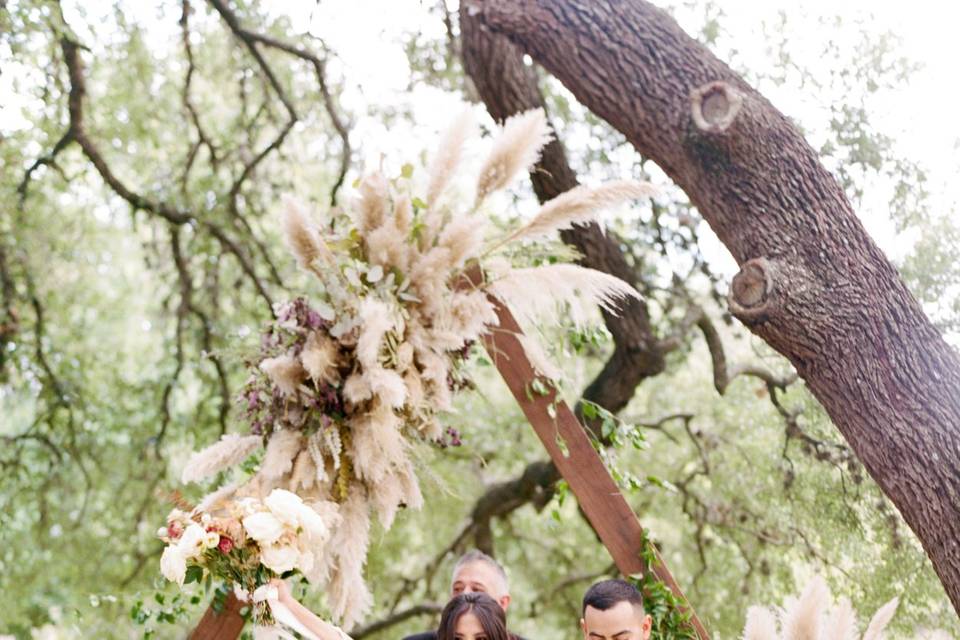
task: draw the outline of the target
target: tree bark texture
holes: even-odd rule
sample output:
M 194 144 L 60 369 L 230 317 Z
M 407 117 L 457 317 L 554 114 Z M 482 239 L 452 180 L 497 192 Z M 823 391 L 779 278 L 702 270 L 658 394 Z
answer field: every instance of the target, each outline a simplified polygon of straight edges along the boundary
M 729 303 L 733 314 L 792 363 L 886 495 L 892 500 L 922 543 L 956 610 L 960 611 L 960 358 L 932 325 L 893 267 L 863 228 L 840 187 L 795 126 L 727 66 L 689 36 L 665 12 L 641 0 L 464 0 L 463 10 L 491 31 L 505 35 L 559 79 L 585 106 L 623 133 L 644 156 L 656 161 L 687 194 L 742 268 L 731 284 Z

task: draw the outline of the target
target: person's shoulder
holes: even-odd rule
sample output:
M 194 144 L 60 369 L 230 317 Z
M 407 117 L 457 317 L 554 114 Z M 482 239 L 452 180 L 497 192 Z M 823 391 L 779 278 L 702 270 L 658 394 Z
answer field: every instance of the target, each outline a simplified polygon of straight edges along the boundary
M 417 634 L 405 637 L 403 640 L 436 640 L 437 636 L 436 631 L 431 631 Z

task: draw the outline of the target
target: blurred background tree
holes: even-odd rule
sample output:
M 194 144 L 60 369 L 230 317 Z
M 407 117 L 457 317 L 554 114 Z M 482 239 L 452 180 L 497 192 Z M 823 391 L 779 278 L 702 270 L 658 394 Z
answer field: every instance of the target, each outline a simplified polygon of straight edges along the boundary
M 333 35 L 348 8 L 333 2 L 286 10 L 271 3 L 171 2 L 64 3 L 28 0 L 0 3 L 3 93 L 0 243 L 0 589 L 4 594 L 0 631 L 27 638 L 43 629 L 57 637 L 183 637 L 210 599 L 201 587 L 185 596 L 158 581 L 159 542 L 153 536 L 169 507 L 157 493 L 175 489 L 188 451 L 226 431 L 241 430 L 232 399 L 245 378 L 239 355 L 280 301 L 304 284 L 279 243 L 274 217 L 282 195 L 294 193 L 319 211 L 350 195 L 363 158 L 391 166 L 430 153 L 424 146 L 464 101 L 484 115 L 476 86 L 464 76 L 458 18 L 454 3 L 405 2 L 361 58 Z M 553 80 L 538 72 L 550 115 L 580 181 L 629 176 L 649 178 L 663 189 L 653 205 L 618 212 L 610 226 L 641 291 L 656 362 L 640 371 L 619 416 L 632 427 L 605 436 L 611 465 L 703 620 L 718 637 L 735 637 L 749 603 L 779 601 L 817 571 L 865 612 L 900 593 L 897 636 L 929 628 L 960 630 L 948 600 L 913 535 L 784 361 L 730 318 L 723 302 L 732 262 L 680 190 Z M 463 434 L 464 447 L 420 450 L 428 508 L 402 515 L 392 531 L 377 537 L 367 569 L 377 608 L 355 638 L 392 638 L 433 625 L 457 553 L 479 545 L 508 566 L 513 584 L 512 627 L 528 637 L 575 637 L 580 595 L 590 581 L 613 572 L 609 557 L 544 465 L 541 447 L 496 375 L 480 361 L 476 369 L 479 390 L 465 396 L 449 423 Z M 872 121 L 881 100 L 902 87 L 917 67 L 903 56 L 896 38 L 870 22 L 789 12 L 732 20 L 714 3 L 688 2 L 670 7 L 681 23 L 798 121 L 872 229 L 900 235 L 895 259 L 910 288 L 954 344 L 960 324 L 960 230 L 951 207 L 933 206 L 926 166 L 904 156 L 896 138 Z M 617 331 L 576 332 L 543 335 L 563 360 L 569 400 L 597 381 L 615 351 Z M 503 203 L 504 217 L 531 209 L 534 194 L 525 188 Z M 322 594 L 307 592 L 305 602 L 322 612 Z

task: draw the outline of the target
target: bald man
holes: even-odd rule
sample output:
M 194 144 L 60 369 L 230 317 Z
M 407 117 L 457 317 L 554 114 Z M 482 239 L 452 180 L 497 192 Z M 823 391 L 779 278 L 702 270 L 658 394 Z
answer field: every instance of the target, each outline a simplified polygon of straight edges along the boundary
M 616 579 L 600 581 L 589 588 L 584 597 L 580 624 L 585 640 L 649 640 L 653 620 L 645 613 L 641 594 L 630 582 Z
M 482 592 L 492 597 L 506 612 L 511 601 L 507 576 L 505 570 L 495 559 L 480 551 L 474 550 L 466 553 L 456 563 L 453 570 L 450 593 L 451 598 L 463 593 Z M 403 640 L 436 640 L 437 636 L 435 631 L 409 636 Z

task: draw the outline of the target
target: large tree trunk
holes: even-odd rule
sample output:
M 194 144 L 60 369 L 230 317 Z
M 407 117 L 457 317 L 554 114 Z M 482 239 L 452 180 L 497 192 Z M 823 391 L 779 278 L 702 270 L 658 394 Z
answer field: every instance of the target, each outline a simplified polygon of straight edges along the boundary
M 960 609 L 960 359 L 926 317 L 890 263 L 867 234 L 838 185 L 791 122 L 704 47 L 686 35 L 669 15 L 641 0 L 465 0 L 465 10 L 490 29 L 506 35 L 564 83 L 585 106 L 620 130 L 642 154 L 658 163 L 687 194 L 742 267 L 731 285 L 730 307 L 736 317 L 792 362 L 883 491 L 891 498 L 922 543 L 956 610 Z

